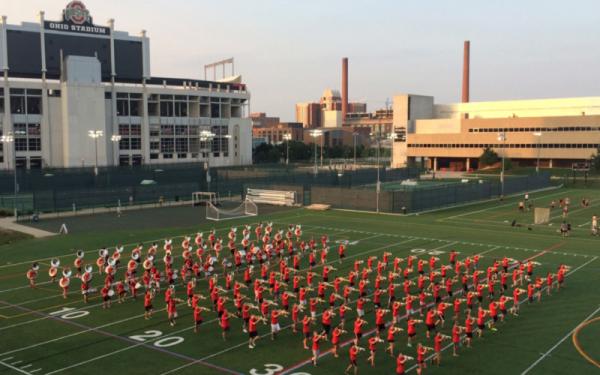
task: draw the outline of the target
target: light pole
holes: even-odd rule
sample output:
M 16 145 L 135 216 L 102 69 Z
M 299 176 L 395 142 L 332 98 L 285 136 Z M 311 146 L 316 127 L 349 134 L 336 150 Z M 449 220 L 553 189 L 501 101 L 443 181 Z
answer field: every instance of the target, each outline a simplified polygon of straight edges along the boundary
M 211 132 L 211 131 L 206 130 L 202 130 L 201 132 L 200 130 L 200 141 L 203 142 L 208 142 L 209 147 L 208 148 L 209 150 L 206 165 L 206 173 L 207 189 L 209 193 L 210 191 L 210 185 L 211 181 L 210 170 L 210 156 L 212 152 L 212 141 L 214 138 L 216 134 Z
M 537 140 L 537 155 L 536 170 L 536 174 L 539 174 L 540 158 L 540 149 L 541 143 L 540 145 L 542 134 L 542 132 L 538 131 L 539 132 L 534 132 L 533 135 L 536 136 Z
M 318 174 L 317 157 L 317 147 L 316 138 L 323 135 L 323 131 L 319 129 L 315 129 L 310 131 L 310 134 L 312 138 L 313 136 L 314 146 L 314 172 L 316 176 Z
M 18 187 L 17 179 L 16 156 L 16 145 L 14 141 L 14 137 L 12 133 L 7 134 L 9 135 L 4 135 L 0 137 L 0 141 L 5 145 L 4 151 L 5 155 L 9 144 L 13 143 L 13 150 L 14 184 L 14 200 L 13 204 L 15 221 L 17 221 L 18 217 L 17 201 Z M 8 166 L 8 160 L 7 163 Z
M 289 163 L 289 142 L 292 138 L 292 135 L 289 133 L 287 133 L 283 135 L 283 138 L 286 142 L 286 165 L 290 164 Z
M 103 131 L 101 130 L 90 130 L 87 135 L 93 139 L 94 139 L 95 151 L 95 155 L 94 174 L 98 176 L 98 155 L 97 144 L 98 138 L 103 136 Z
M 357 132 L 353 132 L 353 160 L 354 170 L 356 170 L 356 160 L 357 154 L 356 156 L 357 142 L 357 138 L 358 134 Z
M 116 155 L 115 158 L 115 165 L 119 165 L 117 163 L 119 155 L 119 142 L 121 141 L 122 137 L 121 135 L 112 135 L 111 138 L 112 143 L 113 141 L 115 153 L 114 151 L 112 155 Z
M 505 163 L 505 152 L 506 154 L 505 147 L 507 138 L 505 132 L 503 132 L 498 134 L 498 141 L 499 141 L 503 142 L 502 161 L 502 166 L 500 178 L 501 178 L 501 199 L 503 199 L 504 195 L 504 183 Z

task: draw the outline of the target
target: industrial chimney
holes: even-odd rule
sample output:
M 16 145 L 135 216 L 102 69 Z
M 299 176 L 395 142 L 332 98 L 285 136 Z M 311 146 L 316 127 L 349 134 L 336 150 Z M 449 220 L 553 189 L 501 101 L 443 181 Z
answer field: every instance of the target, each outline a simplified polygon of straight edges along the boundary
M 342 86 L 341 90 L 342 102 L 342 123 L 345 122 L 348 109 L 348 58 L 344 57 L 342 60 Z
M 470 85 L 469 81 L 470 75 L 470 41 L 466 40 L 468 41 L 464 41 L 463 69 L 462 92 L 462 103 L 469 103 L 469 91 Z

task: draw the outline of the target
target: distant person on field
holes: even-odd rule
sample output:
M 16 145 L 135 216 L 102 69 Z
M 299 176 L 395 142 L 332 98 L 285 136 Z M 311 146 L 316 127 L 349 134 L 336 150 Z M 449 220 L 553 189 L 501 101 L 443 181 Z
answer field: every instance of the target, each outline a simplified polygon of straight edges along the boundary
M 593 215 L 591 221 L 591 234 L 595 236 L 598 236 L 599 232 L 598 229 L 598 219 L 597 215 Z

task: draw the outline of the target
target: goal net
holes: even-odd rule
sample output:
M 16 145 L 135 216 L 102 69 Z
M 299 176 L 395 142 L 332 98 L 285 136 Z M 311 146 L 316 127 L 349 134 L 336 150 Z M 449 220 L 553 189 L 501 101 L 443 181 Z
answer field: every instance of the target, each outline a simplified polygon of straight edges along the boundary
M 192 195 L 192 205 L 195 206 L 201 204 L 206 204 L 209 202 L 213 204 L 216 204 L 217 200 L 216 195 L 216 193 L 212 192 L 193 192 Z
M 207 201 L 206 212 L 206 218 L 209 220 L 219 221 L 223 220 L 239 218 L 250 216 L 258 216 L 258 210 L 257 206 L 252 200 L 246 199 L 237 207 L 233 209 L 227 210 L 218 208 L 211 202 Z
M 286 191 L 272 190 L 258 189 L 248 188 L 246 198 L 256 203 L 261 203 L 266 204 L 286 206 L 292 206 L 296 204 L 296 191 Z
M 544 208 L 536 207 L 534 211 L 534 224 L 545 224 L 549 222 L 550 220 L 550 208 Z

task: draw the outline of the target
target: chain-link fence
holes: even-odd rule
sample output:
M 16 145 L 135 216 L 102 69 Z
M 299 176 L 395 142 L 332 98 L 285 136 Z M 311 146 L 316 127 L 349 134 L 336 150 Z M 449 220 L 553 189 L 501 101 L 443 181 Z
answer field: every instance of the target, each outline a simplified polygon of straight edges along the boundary
M 311 202 L 316 203 L 329 204 L 336 208 L 372 211 L 376 211 L 392 213 L 404 213 L 417 212 L 464 203 L 499 197 L 504 190 L 504 195 L 509 195 L 521 192 L 531 191 L 551 186 L 550 174 L 543 173 L 538 175 L 513 177 L 506 177 L 503 187 L 499 180 L 475 180 L 465 183 L 430 185 L 420 188 L 391 191 L 381 191 L 378 196 L 376 190 L 372 189 L 338 187 L 334 188 L 328 187 L 313 187 L 310 192 Z
M 377 177 L 377 168 L 362 167 L 355 170 L 337 167 L 329 167 L 319 168 L 316 174 L 312 165 L 260 165 L 236 167 L 211 168 L 209 180 L 202 164 L 187 164 L 99 168 L 97 176 L 92 168 L 53 169 L 18 171 L 17 177 L 19 189 L 17 208 L 21 215 L 29 215 L 34 212 L 45 213 L 50 212 L 75 211 L 92 208 L 109 207 L 190 200 L 192 192 L 201 191 L 209 191 L 216 192 L 220 198 L 229 198 L 242 197 L 246 188 L 256 186 L 298 186 L 302 192 L 309 190 L 313 186 L 343 187 L 348 188 L 373 183 Z M 13 211 L 14 173 L 3 171 L 0 174 L 0 209 Z M 420 169 L 391 169 L 379 168 L 380 181 L 397 181 L 418 177 Z M 301 195 L 301 202 L 310 201 L 310 193 Z

